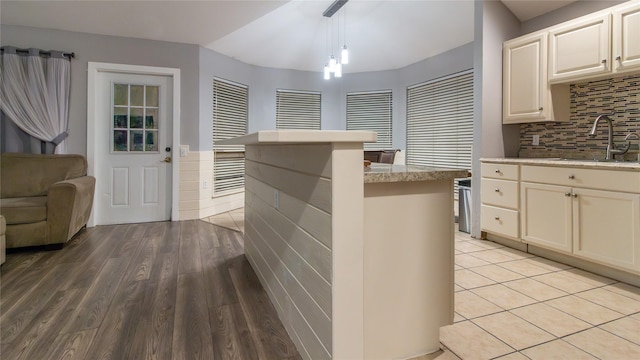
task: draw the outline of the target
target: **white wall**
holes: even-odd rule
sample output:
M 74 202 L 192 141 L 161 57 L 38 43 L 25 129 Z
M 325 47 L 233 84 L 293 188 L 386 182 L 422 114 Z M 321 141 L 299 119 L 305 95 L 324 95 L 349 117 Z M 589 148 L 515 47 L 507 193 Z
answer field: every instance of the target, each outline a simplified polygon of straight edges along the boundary
M 25 48 L 33 47 L 48 50 L 61 50 L 67 52 L 75 52 L 76 56 L 71 62 L 71 80 L 69 122 L 70 132 L 66 149 L 70 153 L 86 154 L 87 110 L 87 65 L 89 61 L 177 68 L 181 69 L 181 135 L 183 143 L 197 148 L 198 115 L 196 111 L 198 104 L 197 84 L 198 80 L 198 46 L 185 44 L 109 36 L 17 26 L 2 25 L 0 29 L 2 34 L 2 44 Z

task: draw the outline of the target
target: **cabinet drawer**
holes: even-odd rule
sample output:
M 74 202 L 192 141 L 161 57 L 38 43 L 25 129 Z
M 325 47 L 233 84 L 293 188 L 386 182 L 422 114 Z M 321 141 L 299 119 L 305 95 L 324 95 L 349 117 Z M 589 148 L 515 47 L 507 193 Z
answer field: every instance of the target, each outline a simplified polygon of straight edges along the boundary
M 481 226 L 484 231 L 501 235 L 513 238 L 518 238 L 519 236 L 518 230 L 519 226 L 519 219 L 518 211 L 514 210 L 500 208 L 487 205 L 482 205 L 481 216 Z
M 512 208 L 517 210 L 519 202 L 518 189 L 518 182 L 516 181 L 482 178 L 481 189 L 481 203 L 495 206 Z
M 481 163 L 481 177 L 500 179 L 507 180 L 517 180 L 519 179 L 518 175 L 519 171 L 518 170 L 519 166 L 512 164 L 488 163 Z
M 521 170 L 522 174 L 522 181 L 561 185 L 566 186 L 588 188 L 635 193 L 640 193 L 640 172 L 593 169 L 552 167 L 523 165 Z

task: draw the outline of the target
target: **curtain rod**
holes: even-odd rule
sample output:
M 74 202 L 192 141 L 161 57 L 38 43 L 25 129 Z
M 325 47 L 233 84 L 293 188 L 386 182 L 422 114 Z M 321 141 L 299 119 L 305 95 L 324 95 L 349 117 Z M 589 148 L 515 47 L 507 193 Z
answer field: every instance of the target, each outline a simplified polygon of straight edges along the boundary
M 73 58 L 75 58 L 75 52 L 67 53 L 62 51 L 62 55 L 69 58 L 69 60 Z M 29 49 L 23 49 L 15 48 L 15 52 L 18 53 L 25 54 L 29 54 Z M 49 56 L 51 55 L 51 51 L 39 50 L 39 54 L 42 55 Z M 0 51 L 4 53 L 5 48 L 4 47 L 0 47 Z

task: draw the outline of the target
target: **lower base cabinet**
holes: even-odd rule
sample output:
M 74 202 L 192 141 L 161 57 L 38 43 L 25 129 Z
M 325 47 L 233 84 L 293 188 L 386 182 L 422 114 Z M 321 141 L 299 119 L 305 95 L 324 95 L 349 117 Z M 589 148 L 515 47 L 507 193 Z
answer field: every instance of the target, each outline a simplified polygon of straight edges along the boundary
M 640 272 L 640 195 L 618 192 L 595 190 L 545 184 L 521 182 L 521 193 L 522 238 L 524 242 L 568 253 L 601 263 Z

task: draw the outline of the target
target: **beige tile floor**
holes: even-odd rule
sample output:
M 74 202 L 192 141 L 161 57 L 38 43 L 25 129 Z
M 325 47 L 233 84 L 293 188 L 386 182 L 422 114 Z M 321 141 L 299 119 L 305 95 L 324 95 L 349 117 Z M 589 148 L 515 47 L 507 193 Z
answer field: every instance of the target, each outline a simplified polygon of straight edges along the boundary
M 202 219 L 202 220 L 213 224 L 219 226 L 227 228 L 236 231 L 244 233 L 244 209 L 242 208 L 205 218 Z
M 580 270 L 566 265 L 508 248 L 493 242 L 473 239 L 468 234 L 457 232 L 455 239 L 455 324 L 441 328 L 440 338 L 444 351 L 419 358 L 420 360 L 479 359 L 515 360 L 520 359 L 608 359 L 623 360 L 640 359 L 640 288 Z M 244 232 L 244 210 L 238 209 L 202 220 L 237 231 Z
M 456 233 L 455 252 L 455 324 L 441 328 L 440 338 L 446 352 L 434 358 L 459 359 L 610 359 L 622 360 L 640 359 L 640 288 L 590 273 L 562 264 L 511 249 L 492 242 L 473 239 L 465 233 Z

